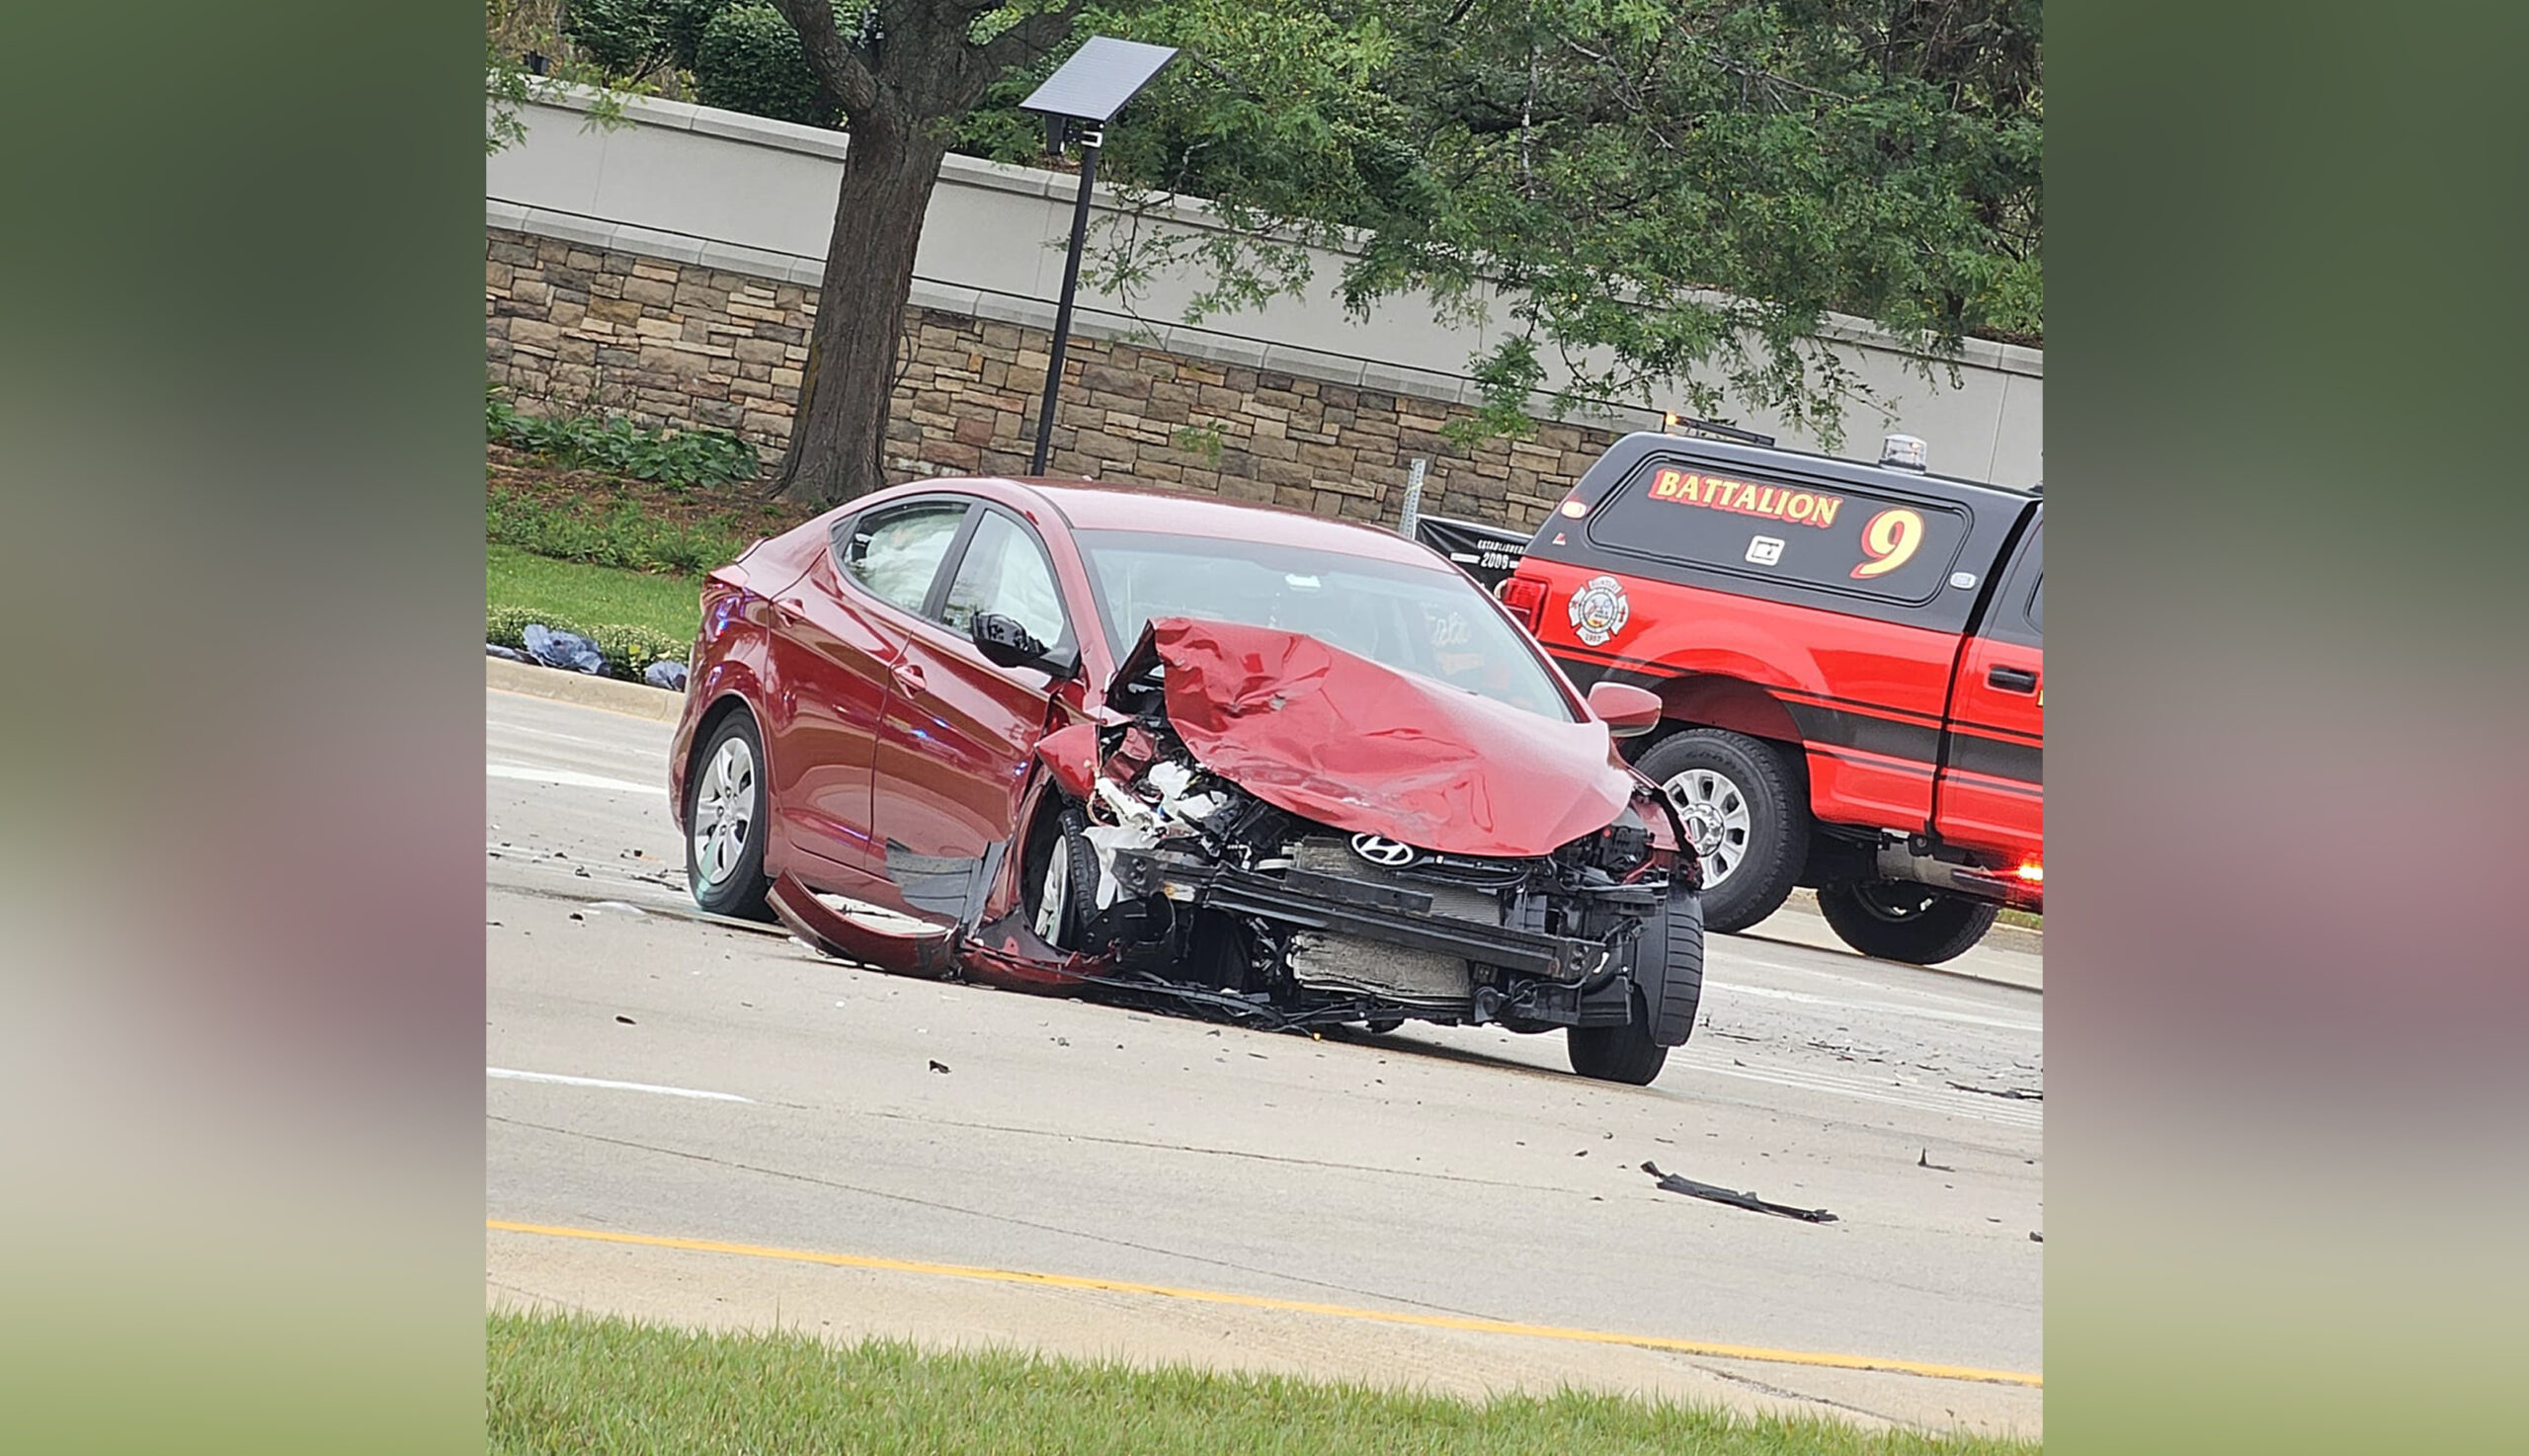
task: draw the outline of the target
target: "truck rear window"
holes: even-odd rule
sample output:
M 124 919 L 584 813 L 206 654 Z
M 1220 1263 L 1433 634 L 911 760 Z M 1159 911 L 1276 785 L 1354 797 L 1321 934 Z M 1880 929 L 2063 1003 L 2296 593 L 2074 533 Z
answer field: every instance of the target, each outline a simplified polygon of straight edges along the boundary
M 1592 543 L 1610 550 L 1655 556 L 1719 571 L 1777 579 L 1898 602 L 1927 603 L 1946 583 L 1971 525 L 1965 511 L 1936 503 L 1890 498 L 1840 485 L 1786 484 L 1655 461 L 1646 464 L 1595 511 L 1587 527 Z

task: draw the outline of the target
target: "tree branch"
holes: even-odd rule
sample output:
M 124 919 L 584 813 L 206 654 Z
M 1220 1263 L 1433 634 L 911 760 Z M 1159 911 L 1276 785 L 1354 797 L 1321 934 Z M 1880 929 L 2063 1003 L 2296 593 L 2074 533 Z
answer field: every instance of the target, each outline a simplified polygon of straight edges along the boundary
M 1039 58 L 1068 36 L 1082 0 L 1066 0 L 1059 8 L 1026 17 L 979 48 L 977 56 L 987 74 L 998 75 L 1007 68 L 1031 62 Z
M 858 121 L 877 106 L 878 88 L 875 76 L 837 30 L 831 0 L 771 0 L 799 35 L 810 71 L 851 120 Z

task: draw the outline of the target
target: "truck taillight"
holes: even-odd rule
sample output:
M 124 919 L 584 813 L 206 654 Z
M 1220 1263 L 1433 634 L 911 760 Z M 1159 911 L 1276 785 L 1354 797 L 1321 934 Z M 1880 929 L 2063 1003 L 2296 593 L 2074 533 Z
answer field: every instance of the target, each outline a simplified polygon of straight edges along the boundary
M 2019 879 L 2030 884 L 2042 884 L 2043 876 L 2042 863 L 2033 860 L 2021 863 L 2017 868 L 2016 873 Z
M 1545 583 L 1516 575 L 1503 580 L 1498 589 L 1498 598 L 1532 634 L 1539 628 L 1546 593 Z

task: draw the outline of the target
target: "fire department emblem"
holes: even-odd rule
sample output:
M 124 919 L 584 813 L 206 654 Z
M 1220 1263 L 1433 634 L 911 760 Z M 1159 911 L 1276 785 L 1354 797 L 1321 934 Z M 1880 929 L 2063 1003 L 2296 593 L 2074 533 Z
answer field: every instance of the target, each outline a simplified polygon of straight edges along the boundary
M 1589 580 L 1570 600 L 1568 613 L 1571 626 L 1581 642 L 1593 647 L 1603 645 L 1621 631 L 1629 618 L 1629 604 L 1621 583 L 1611 576 L 1601 575 Z

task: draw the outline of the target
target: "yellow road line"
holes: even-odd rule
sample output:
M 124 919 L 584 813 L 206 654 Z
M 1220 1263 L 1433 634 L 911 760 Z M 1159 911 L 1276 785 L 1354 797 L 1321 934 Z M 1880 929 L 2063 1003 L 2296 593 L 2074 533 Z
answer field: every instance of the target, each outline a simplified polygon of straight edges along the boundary
M 2042 1375 L 1859 1355 L 1767 1348 L 1452 1316 L 1381 1310 L 1077 1276 L 784 1249 L 701 1240 L 530 1224 L 487 1218 L 488 1231 L 715 1254 L 803 1263 L 1046 1287 L 1131 1294 L 1441 1330 L 1651 1348 L 1703 1356 L 1782 1364 L 1898 1373 L 1944 1379 L 2042 1387 Z

